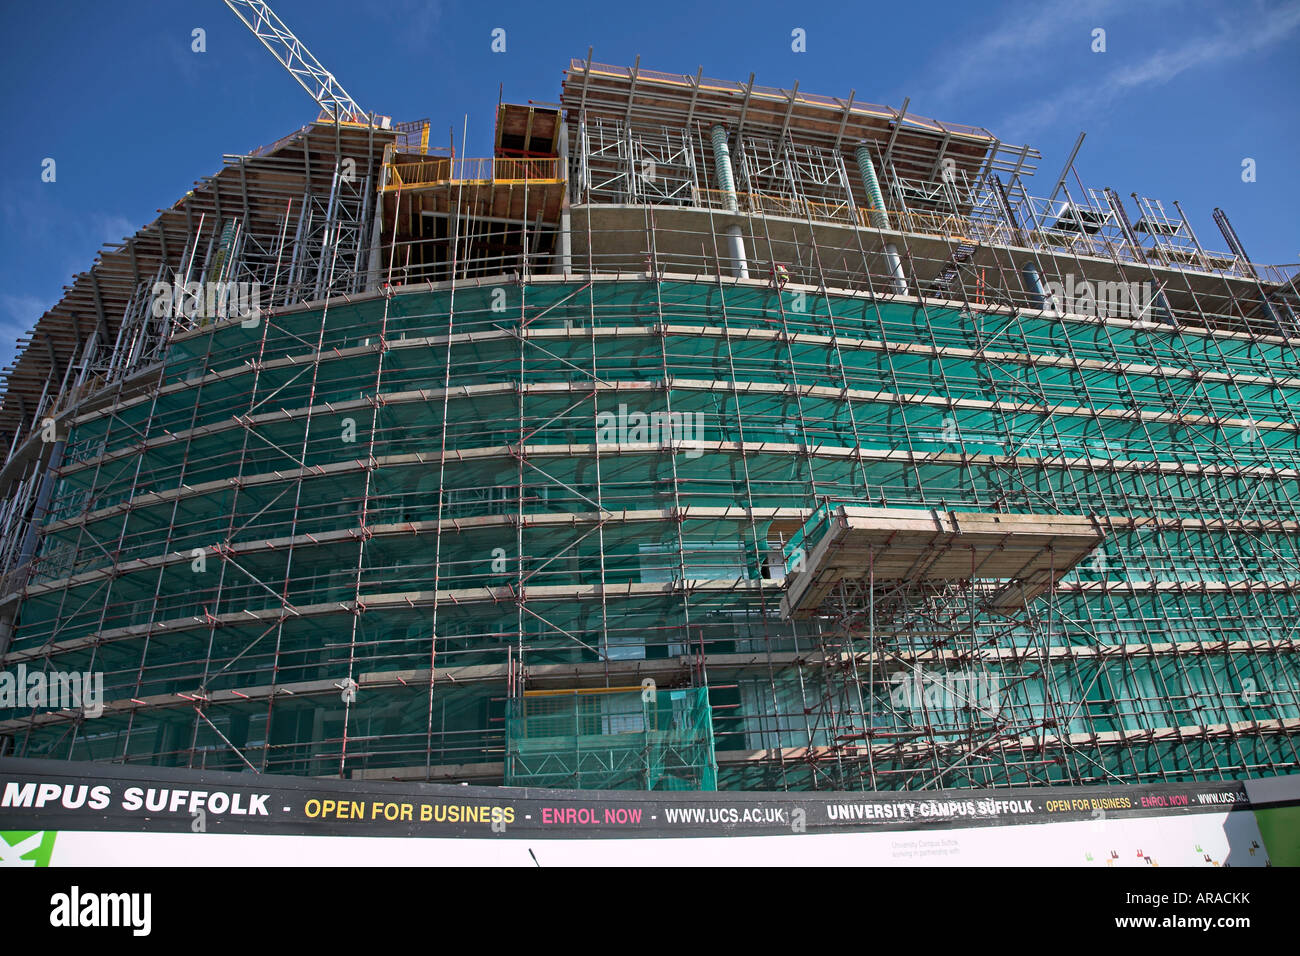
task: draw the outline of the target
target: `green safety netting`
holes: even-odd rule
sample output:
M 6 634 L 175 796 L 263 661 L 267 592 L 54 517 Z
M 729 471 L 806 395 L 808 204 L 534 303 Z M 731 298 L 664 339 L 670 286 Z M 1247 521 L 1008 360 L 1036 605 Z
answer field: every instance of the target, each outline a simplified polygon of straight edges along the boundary
M 1262 339 L 879 302 L 845 295 L 811 296 L 800 313 L 791 293 L 690 282 L 618 281 L 575 286 L 501 286 L 526 301 L 501 314 L 488 287 L 442 291 L 281 314 L 267 330 L 229 326 L 173 343 L 164 389 L 75 425 L 48 522 L 91 516 L 47 529 L 35 583 L 52 587 L 24 598 L 12 648 L 49 651 L 50 667 L 104 669 L 110 700 L 261 686 L 428 668 L 433 627 L 430 607 L 390 603 L 355 618 L 343 608 L 357 593 L 455 591 L 437 610 L 438 666 L 499 664 L 506 646 L 523 643 L 530 663 L 591 663 L 600 659 L 664 659 L 701 644 L 708 654 L 805 651 L 817 645 L 814 627 L 778 619 L 776 570 L 805 538 L 778 541 L 764 510 L 800 511 L 786 531 L 827 500 L 906 508 L 1111 515 L 1124 520 L 1070 581 L 1111 586 L 1058 597 L 1054 641 L 1078 646 L 1250 642 L 1247 651 L 1053 661 L 1050 688 L 1076 734 L 1292 719 L 1300 712 L 1293 646 L 1300 561 L 1300 450 L 1293 425 L 1300 402 L 1296 353 Z M 527 712 L 511 713 L 512 783 L 543 786 L 716 786 L 711 752 L 807 745 L 817 677 L 786 700 L 767 675 L 713 715 L 659 692 L 699 720 L 695 737 L 659 737 L 678 724 L 655 714 L 573 713 L 569 732 L 528 733 Z M 376 690 L 347 716 L 364 718 L 368 767 L 481 764 L 500 760 L 499 688 L 451 701 L 441 685 L 436 695 Z M 22 731 L 25 751 L 104 759 L 206 761 L 230 758 L 228 747 L 187 711 L 109 714 L 73 735 L 60 723 Z M 209 715 L 230 742 L 288 772 L 330 773 L 344 723 L 334 692 L 294 703 L 231 703 Z M 1226 736 L 1184 745 L 1096 749 L 1097 777 L 1255 772 L 1295 762 L 1291 738 Z M 647 446 L 590 453 L 602 412 L 689 413 L 708 446 L 695 457 Z M 519 581 L 584 596 L 533 604 L 544 620 L 475 595 Z M 1041 698 L 1012 676 L 1002 691 L 1002 713 L 1038 720 Z M 622 593 L 622 586 L 724 581 L 725 591 Z M 278 608 L 281 598 L 326 614 L 253 619 Z M 722 786 L 750 785 L 761 769 L 728 767 Z M 226 565 L 211 548 L 224 542 L 247 549 Z M 1244 578 L 1261 584 L 1251 591 L 1202 586 Z M 619 516 L 592 534 L 597 506 Z M 813 542 L 824 523 L 818 513 L 803 526 Z M 787 769 L 764 785 L 800 785 Z M 526 442 L 530 465 L 521 468 L 512 447 Z M 362 501 L 371 538 L 358 545 Z M 194 550 L 206 553 L 206 572 L 194 572 Z
M 717 773 L 707 687 L 663 690 L 650 687 L 627 690 L 530 694 L 510 702 L 507 718 L 505 783 L 509 786 L 576 789 L 717 790 Z

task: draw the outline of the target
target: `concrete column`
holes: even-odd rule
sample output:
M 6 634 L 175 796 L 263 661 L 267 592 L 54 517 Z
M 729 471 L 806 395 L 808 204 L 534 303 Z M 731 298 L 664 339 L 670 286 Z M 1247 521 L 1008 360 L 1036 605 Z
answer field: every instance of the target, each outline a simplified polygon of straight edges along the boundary
M 1035 308 L 1045 310 L 1049 308 L 1049 302 L 1048 297 L 1035 264 L 1031 262 L 1027 262 L 1022 265 L 1022 276 L 1025 288 L 1030 297 L 1030 305 Z
M 884 253 L 892 279 L 893 291 L 899 295 L 907 295 L 909 291 L 904 270 L 901 262 L 901 258 L 896 245 L 891 242 L 885 244 Z
M 560 170 L 565 179 L 560 219 L 560 232 L 558 238 L 558 267 L 561 274 L 569 275 L 572 271 L 571 211 L 570 202 L 570 158 L 568 148 L 567 123 L 561 119 L 557 132 L 558 141 L 557 152 Z

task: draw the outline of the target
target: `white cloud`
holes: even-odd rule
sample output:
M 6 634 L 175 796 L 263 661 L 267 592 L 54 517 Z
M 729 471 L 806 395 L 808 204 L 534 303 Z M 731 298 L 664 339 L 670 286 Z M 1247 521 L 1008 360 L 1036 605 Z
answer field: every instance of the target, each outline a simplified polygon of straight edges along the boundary
M 101 244 L 108 243 L 116 244 L 135 233 L 139 227 L 124 216 L 98 213 L 90 216 L 88 222 L 90 239 Z
M 41 315 L 54 305 L 54 301 L 47 300 L 33 296 L 20 294 L 0 293 L 0 365 L 10 364 L 17 353 L 16 343 L 19 336 L 24 335 L 32 329 Z
M 1055 63 L 1050 51 L 1059 48 L 1074 34 L 1082 44 L 1089 41 L 1089 28 L 1103 25 L 1099 19 L 1110 13 L 1132 8 L 1123 0 L 1079 0 L 1072 3 L 1042 3 L 1026 4 L 996 12 L 997 26 L 983 34 L 963 41 L 955 51 L 945 44 L 938 66 L 944 77 L 924 95 L 925 100 L 947 100 L 964 89 L 983 84 L 1002 75 L 1011 61 L 1020 73 L 1051 69 Z
M 1051 123 L 1063 114 L 1080 115 L 1097 112 L 1123 94 L 1145 87 L 1157 86 L 1170 82 L 1184 72 L 1260 50 L 1283 40 L 1300 25 L 1300 4 L 1271 8 L 1257 3 L 1255 15 L 1243 16 L 1243 10 L 1236 11 L 1232 21 L 1220 20 L 1210 34 L 1194 38 L 1176 47 L 1156 51 L 1135 63 L 1116 69 L 1099 83 L 1075 85 L 1040 99 L 1008 116 L 998 127 L 1017 138 Z
M 398 42 L 409 49 L 423 46 L 431 39 L 442 17 L 442 3 L 429 0 L 390 0 L 390 2 L 376 8 L 375 12 L 387 21 L 400 27 L 394 35 Z
M 35 324 L 38 318 L 54 305 L 54 302 L 28 295 L 0 293 L 0 325 L 10 339 L 31 329 Z M 11 328 L 15 330 L 10 336 L 9 332 Z

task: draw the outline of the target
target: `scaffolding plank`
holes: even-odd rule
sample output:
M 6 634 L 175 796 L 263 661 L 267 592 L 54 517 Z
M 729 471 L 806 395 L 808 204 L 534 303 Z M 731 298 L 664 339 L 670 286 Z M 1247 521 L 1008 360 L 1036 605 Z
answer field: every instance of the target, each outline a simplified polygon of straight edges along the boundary
M 996 606 L 1009 608 L 1027 603 L 1083 560 L 1103 539 L 1099 524 L 1085 516 L 956 512 L 839 506 L 827 515 L 814 515 L 808 527 L 829 517 L 828 526 L 815 543 L 804 543 L 803 568 L 790 574 L 782 605 L 784 618 L 814 616 L 833 587 L 841 581 L 862 580 L 873 574 L 876 581 L 1004 581 L 1008 584 L 994 600 Z

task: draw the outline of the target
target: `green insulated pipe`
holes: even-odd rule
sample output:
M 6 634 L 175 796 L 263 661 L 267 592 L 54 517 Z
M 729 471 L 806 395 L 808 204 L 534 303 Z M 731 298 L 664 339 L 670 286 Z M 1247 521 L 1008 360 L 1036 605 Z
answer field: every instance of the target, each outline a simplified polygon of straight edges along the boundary
M 734 178 L 727 140 L 727 129 L 721 125 L 714 125 L 711 129 L 711 137 L 714 153 L 715 167 L 719 190 L 723 192 L 723 199 L 728 212 L 738 212 L 738 202 L 734 182 Z
M 867 144 L 861 143 L 856 147 L 855 155 L 861 176 L 871 208 L 870 214 L 872 225 L 879 229 L 889 229 L 889 224 L 882 193 Z
M 715 167 L 718 188 L 723 194 L 724 206 L 728 212 L 737 213 L 739 208 L 730 156 L 727 141 L 727 129 L 719 124 L 711 127 L 711 138 L 714 151 Z M 726 242 L 733 276 L 748 279 L 749 275 L 742 231 L 739 224 L 733 224 L 726 228 Z
M 882 193 L 866 142 L 856 146 L 855 156 L 870 206 L 870 219 L 873 227 L 881 230 L 890 228 Z M 904 295 L 908 293 L 905 275 L 896 245 L 888 241 L 883 249 L 893 289 L 897 294 Z

